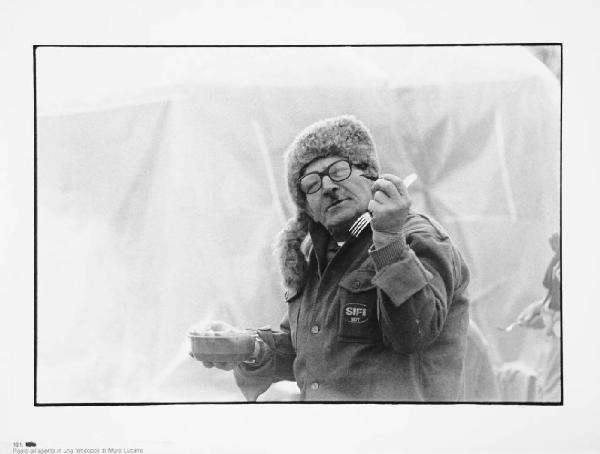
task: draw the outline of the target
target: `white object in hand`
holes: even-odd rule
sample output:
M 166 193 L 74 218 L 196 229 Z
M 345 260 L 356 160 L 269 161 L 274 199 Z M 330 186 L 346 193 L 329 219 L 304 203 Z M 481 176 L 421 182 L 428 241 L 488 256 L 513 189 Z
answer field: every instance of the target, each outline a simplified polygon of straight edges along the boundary
M 358 237 L 367 225 L 371 222 L 372 218 L 371 213 L 367 211 L 358 218 L 349 229 L 349 233 L 354 237 Z M 406 177 L 403 181 L 404 185 L 408 188 L 418 178 L 416 173 L 412 173 Z

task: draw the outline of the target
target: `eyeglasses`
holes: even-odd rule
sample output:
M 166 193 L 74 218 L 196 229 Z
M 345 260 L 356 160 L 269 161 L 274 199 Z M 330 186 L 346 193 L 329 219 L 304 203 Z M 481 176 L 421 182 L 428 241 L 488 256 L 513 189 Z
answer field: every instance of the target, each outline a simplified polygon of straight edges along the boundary
M 350 177 L 352 170 L 352 166 L 349 161 L 342 159 L 331 163 L 324 171 L 320 172 L 315 171 L 307 173 L 298 180 L 300 189 L 304 194 L 312 194 L 318 191 L 322 186 L 322 177 L 326 175 L 334 182 L 339 182 L 347 179 Z

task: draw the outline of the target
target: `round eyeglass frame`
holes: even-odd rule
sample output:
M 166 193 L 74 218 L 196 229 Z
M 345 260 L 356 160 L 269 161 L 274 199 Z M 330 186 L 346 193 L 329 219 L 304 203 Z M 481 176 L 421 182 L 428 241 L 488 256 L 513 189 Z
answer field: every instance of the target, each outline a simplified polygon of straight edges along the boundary
M 304 175 L 298 179 L 298 185 L 301 192 L 307 195 L 317 193 L 322 187 L 322 180 L 324 176 L 328 176 L 333 182 L 340 182 L 345 180 L 349 178 L 352 173 L 353 165 L 349 160 L 345 159 L 340 159 L 333 162 L 322 171 L 320 172 L 316 171 L 310 172 Z M 341 162 L 345 162 L 348 166 L 348 173 L 345 177 L 337 179 L 333 177 L 330 173 L 331 168 Z M 302 181 L 307 177 L 312 175 L 317 175 L 319 178 L 319 182 L 314 189 L 309 192 L 304 190 L 302 186 Z

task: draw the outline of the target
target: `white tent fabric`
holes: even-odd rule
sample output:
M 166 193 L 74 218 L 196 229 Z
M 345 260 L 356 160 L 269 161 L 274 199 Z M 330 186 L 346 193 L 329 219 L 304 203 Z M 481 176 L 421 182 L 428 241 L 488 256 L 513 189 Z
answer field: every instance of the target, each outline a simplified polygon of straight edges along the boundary
M 520 47 L 391 48 L 40 48 L 37 55 L 38 111 L 38 398 L 39 402 L 243 401 L 230 374 L 202 367 L 187 357 L 185 332 L 193 322 L 218 318 L 242 327 L 276 325 L 286 310 L 270 249 L 276 234 L 293 210 L 284 188 L 282 152 L 298 131 L 315 120 L 344 113 L 354 114 L 368 125 L 374 136 L 384 171 L 404 176 L 415 171 L 420 177 L 411 188 L 415 208 L 434 216 L 448 228 L 472 269 L 472 317 L 484 332 L 498 362 L 522 360 L 535 368 L 543 337 L 525 332 L 500 333 L 494 327 L 509 324 L 526 304 L 543 296 L 542 277 L 551 252 L 546 239 L 559 229 L 560 90 L 555 77 L 538 61 Z

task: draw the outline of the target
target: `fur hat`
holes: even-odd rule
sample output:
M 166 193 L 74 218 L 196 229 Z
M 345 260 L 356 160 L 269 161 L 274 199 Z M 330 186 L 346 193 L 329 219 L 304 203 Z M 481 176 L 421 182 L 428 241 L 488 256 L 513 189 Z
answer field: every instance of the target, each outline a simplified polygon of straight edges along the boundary
M 379 163 L 372 137 L 366 126 L 352 115 L 344 115 L 319 121 L 309 126 L 298 135 L 286 150 L 285 155 L 286 180 L 289 193 L 297 209 L 296 216 L 290 219 L 277 238 L 275 254 L 278 258 L 284 286 L 289 292 L 296 292 L 303 288 L 308 260 L 302 250 L 302 244 L 306 238 L 311 219 L 306 210 L 307 204 L 305 196 L 299 188 L 298 180 L 306 166 L 316 159 L 335 155 L 348 158 L 351 163 L 365 165 L 365 173 L 375 176 L 379 174 Z

